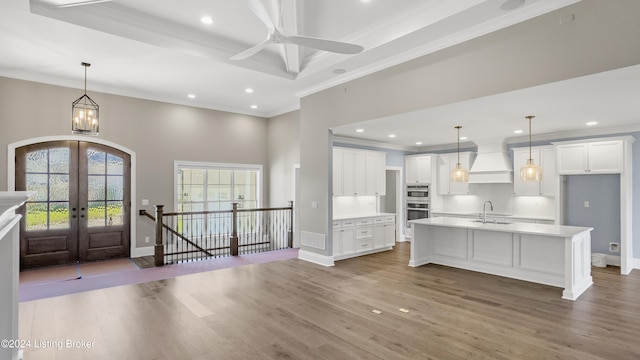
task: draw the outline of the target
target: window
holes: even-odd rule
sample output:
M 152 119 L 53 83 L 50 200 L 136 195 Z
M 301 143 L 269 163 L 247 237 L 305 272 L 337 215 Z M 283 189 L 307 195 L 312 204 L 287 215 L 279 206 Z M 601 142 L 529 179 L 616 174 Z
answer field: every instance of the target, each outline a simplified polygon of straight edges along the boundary
M 231 202 L 238 202 L 238 208 L 258 208 L 260 204 L 261 165 L 243 165 L 198 163 L 176 162 L 176 211 L 183 212 L 231 210 Z

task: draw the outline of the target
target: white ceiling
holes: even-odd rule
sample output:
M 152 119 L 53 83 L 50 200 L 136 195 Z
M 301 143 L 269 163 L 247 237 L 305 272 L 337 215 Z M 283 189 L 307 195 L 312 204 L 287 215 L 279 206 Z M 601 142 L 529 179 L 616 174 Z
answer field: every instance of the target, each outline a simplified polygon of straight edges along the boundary
M 532 121 L 532 131 L 534 138 L 543 139 L 559 134 L 563 136 L 583 136 L 591 134 L 640 131 L 640 103 L 637 98 L 640 87 L 640 65 L 629 67 L 568 80 L 433 108 L 376 119 L 333 129 L 335 135 L 347 138 L 355 138 L 391 144 L 401 148 L 416 149 L 416 143 L 421 141 L 420 147 L 454 144 L 457 139 L 456 125 L 462 126 L 460 133 L 463 142 L 491 139 L 505 139 L 509 142 L 528 141 L 528 122 L 525 116 L 530 115 L 536 116 Z M 515 134 L 515 130 L 522 130 L 522 134 Z M 389 138 L 389 134 L 396 134 L 395 138 Z M 597 125 L 586 125 L 595 121 Z M 365 130 L 359 134 L 358 129 Z
M 285 53 L 283 46 L 275 44 L 247 60 L 231 61 L 230 57 L 262 41 L 266 35 L 266 27 L 250 9 L 247 0 L 116 0 L 70 7 L 57 6 L 78 0 L 3 0 L 0 6 L 0 76 L 15 78 L 78 88 L 83 87 L 83 61 L 93 64 L 88 70 L 88 92 L 95 91 L 266 117 L 298 109 L 300 97 L 470 39 L 574 3 L 580 0 L 526 0 L 522 6 L 510 11 L 502 10 L 500 5 L 517 3 L 522 0 L 329 0 L 261 0 L 268 9 L 276 9 L 281 1 L 284 33 L 317 37 L 362 45 L 366 49 L 357 55 L 341 55 L 290 45 Z M 454 124 L 436 117 L 438 109 L 433 109 L 433 119 L 447 130 Z M 477 118 L 498 119 L 498 114 L 486 109 Z M 199 20 L 204 14 L 213 17 L 213 25 L 204 25 Z M 437 141 L 426 136 L 422 139 L 413 138 L 406 143 Z M 516 120 L 527 114 L 511 114 L 502 106 L 500 110 Z M 285 58 L 290 64 L 298 62 L 291 72 L 285 66 Z M 345 69 L 345 74 L 334 74 L 335 69 Z M 244 92 L 249 87 L 255 90 L 251 95 Z M 557 114 L 544 114 L 537 111 L 540 118 Z M 366 134 L 376 134 L 373 126 Z M 187 94 L 195 94 L 195 99 L 188 99 Z

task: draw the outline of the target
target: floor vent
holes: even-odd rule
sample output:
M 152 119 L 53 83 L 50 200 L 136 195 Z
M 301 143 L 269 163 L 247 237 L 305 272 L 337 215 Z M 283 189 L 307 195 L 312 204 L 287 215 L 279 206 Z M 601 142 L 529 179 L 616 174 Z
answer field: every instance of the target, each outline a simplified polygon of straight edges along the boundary
M 302 245 L 322 250 L 325 250 L 325 234 L 316 233 L 305 231 L 301 231 L 301 245 Z

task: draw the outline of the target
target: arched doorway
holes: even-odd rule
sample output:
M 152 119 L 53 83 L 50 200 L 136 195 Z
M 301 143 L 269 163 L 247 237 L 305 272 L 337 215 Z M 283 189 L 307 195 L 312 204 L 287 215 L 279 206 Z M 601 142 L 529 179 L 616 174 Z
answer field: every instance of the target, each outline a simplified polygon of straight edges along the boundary
M 23 216 L 21 224 L 20 264 L 21 268 L 97 260 L 118 257 L 128 257 L 130 253 L 131 223 L 131 156 L 124 151 L 102 144 L 76 140 L 55 140 L 35 143 L 15 148 L 15 190 L 36 191 L 35 195 L 19 210 Z

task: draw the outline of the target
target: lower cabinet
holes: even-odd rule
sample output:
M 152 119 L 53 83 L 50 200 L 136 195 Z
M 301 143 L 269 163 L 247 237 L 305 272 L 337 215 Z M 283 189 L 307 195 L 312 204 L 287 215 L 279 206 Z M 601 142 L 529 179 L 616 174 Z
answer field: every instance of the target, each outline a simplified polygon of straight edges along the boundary
M 379 251 L 390 250 L 395 244 L 396 235 L 395 230 L 395 215 L 381 215 L 379 216 L 337 220 L 333 222 L 333 253 L 334 259 L 338 260 L 366 254 Z

